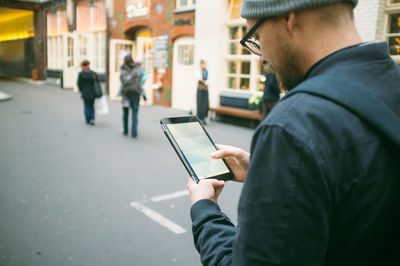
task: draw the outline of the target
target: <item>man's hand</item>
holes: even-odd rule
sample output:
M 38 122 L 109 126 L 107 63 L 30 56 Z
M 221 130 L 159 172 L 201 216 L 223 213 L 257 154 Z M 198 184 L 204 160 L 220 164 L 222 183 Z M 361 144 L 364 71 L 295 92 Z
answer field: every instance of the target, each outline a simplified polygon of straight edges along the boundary
M 234 180 L 238 182 L 244 182 L 249 166 L 250 158 L 250 153 L 247 152 L 239 148 L 223 145 L 217 145 L 218 151 L 214 152 L 211 157 L 215 159 L 225 159 L 225 160 L 233 172 L 234 176 L 235 176 Z
M 198 201 L 204 199 L 209 199 L 214 201 L 218 203 L 217 201 L 218 197 L 222 190 L 226 182 L 214 179 L 203 179 L 198 183 L 196 183 L 190 176 L 189 178 L 187 186 L 187 187 L 189 191 L 192 205 L 196 203 Z

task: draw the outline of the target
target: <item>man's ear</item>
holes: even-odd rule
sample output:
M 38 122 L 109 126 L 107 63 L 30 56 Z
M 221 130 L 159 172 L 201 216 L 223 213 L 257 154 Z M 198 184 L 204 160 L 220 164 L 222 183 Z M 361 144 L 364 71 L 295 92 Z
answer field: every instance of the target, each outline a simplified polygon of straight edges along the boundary
M 295 12 L 291 12 L 285 16 L 285 19 L 287 31 L 288 33 L 293 34 L 295 29 L 296 20 L 296 16 Z

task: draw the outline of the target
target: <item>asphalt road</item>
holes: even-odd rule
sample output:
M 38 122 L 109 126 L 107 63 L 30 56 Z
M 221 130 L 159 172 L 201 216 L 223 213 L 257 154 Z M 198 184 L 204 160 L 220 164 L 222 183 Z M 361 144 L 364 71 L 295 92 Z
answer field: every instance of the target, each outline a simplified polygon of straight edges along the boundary
M 95 127 L 84 125 L 82 101 L 77 93 L 61 90 L 57 87 L 0 79 L 0 91 L 13 95 L 13 100 L 0 102 L 0 265 L 54 266 L 69 265 L 95 266 L 108 265 L 200 265 L 199 256 L 193 245 L 189 213 L 190 205 L 186 189 L 188 174 L 160 129 L 159 120 L 163 117 L 188 115 L 182 111 L 157 106 L 141 107 L 139 113 L 139 126 L 138 139 L 134 141 L 121 135 L 121 103 L 110 101 L 110 114 L 97 117 Z M 206 128 L 217 143 L 234 145 L 249 150 L 253 130 L 212 121 Z M 228 182 L 220 198 L 221 208 L 236 222 L 236 208 L 242 184 Z

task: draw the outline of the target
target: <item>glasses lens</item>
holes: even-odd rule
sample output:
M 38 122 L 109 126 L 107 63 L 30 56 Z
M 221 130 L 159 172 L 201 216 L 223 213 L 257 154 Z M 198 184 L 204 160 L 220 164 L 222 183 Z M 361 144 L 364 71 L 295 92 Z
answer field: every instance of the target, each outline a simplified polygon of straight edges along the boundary
M 262 54 L 258 40 L 252 38 L 245 41 L 245 47 L 251 52 L 257 55 L 261 56 Z

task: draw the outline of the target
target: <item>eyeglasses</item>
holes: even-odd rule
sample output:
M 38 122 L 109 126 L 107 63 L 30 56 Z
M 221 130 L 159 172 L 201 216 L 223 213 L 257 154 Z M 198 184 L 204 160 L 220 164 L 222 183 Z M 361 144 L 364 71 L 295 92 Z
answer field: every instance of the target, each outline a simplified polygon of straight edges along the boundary
M 241 45 L 245 47 L 248 51 L 257 55 L 262 56 L 261 48 L 260 47 L 259 40 L 255 39 L 253 36 L 254 33 L 267 18 L 262 18 L 257 21 L 257 22 L 248 32 L 240 42 Z

